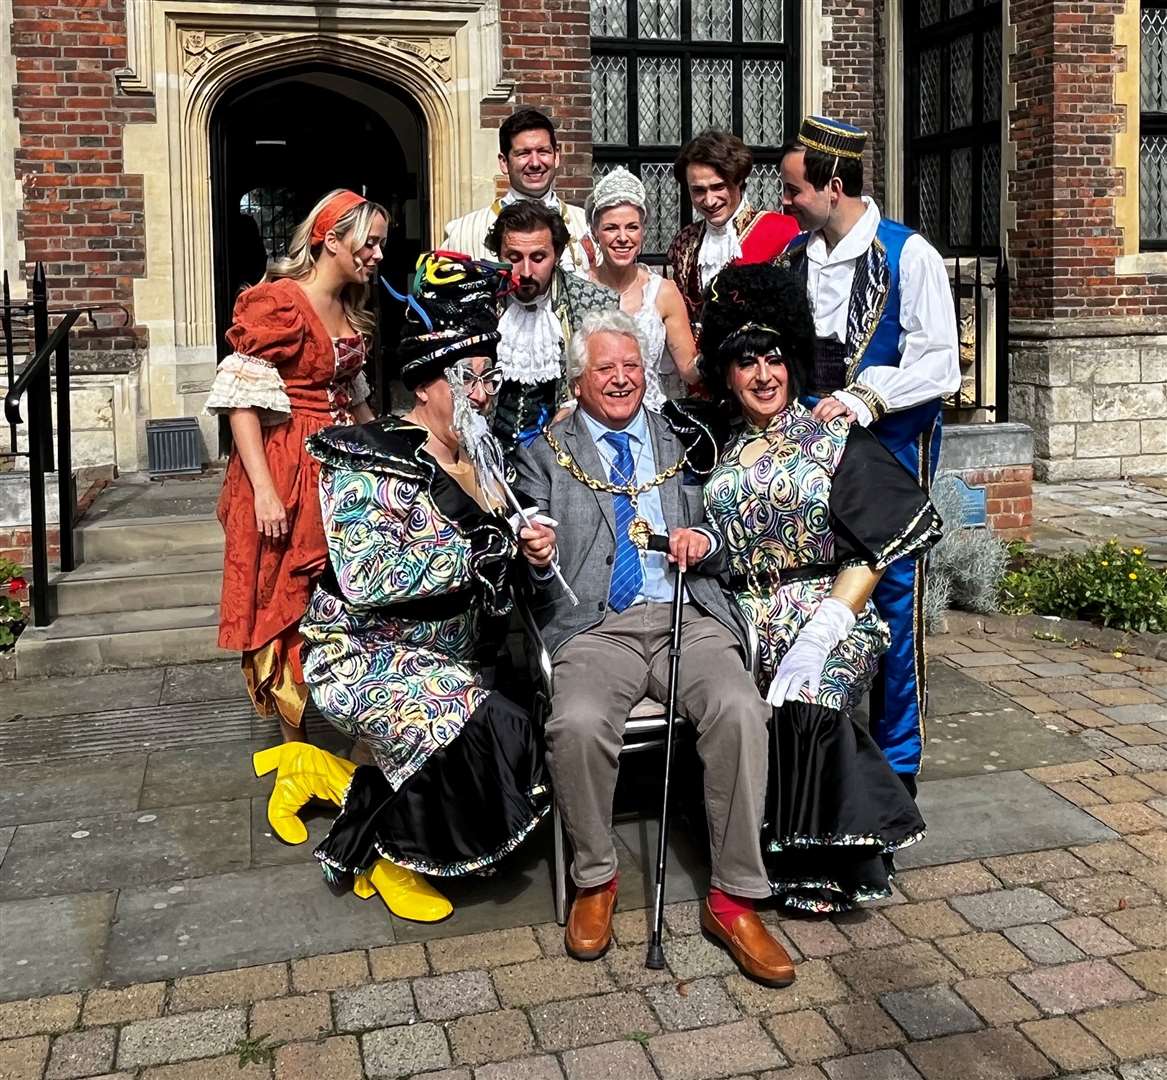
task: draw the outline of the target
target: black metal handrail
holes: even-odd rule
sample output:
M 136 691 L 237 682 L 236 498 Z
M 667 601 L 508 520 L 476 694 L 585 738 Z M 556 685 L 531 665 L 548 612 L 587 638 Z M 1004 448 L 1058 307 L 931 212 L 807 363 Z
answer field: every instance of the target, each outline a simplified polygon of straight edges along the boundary
M 964 324 L 967 314 L 971 314 L 974 386 L 971 401 L 966 397 L 962 386 L 947 405 L 951 409 L 962 412 L 982 410 L 993 414 L 994 421 L 1001 422 L 1008 420 L 1009 359 L 1008 354 L 1009 268 L 1004 251 L 996 252 L 996 263 L 991 279 L 982 272 L 983 256 L 951 256 L 953 274 L 950 283 L 960 346 L 965 345 Z M 984 306 L 990 298 L 994 306 L 993 342 L 987 342 Z M 995 377 L 995 389 L 991 397 L 986 393 L 985 376 L 991 364 Z M 971 259 L 973 263 L 973 273 L 962 267 Z M 971 304 L 971 312 L 966 313 L 966 304 Z
M 55 375 L 57 396 L 56 463 L 58 478 L 60 570 L 69 572 L 75 568 L 74 525 L 74 495 L 72 479 L 69 350 L 71 330 L 83 310 L 67 311 L 50 334 L 46 279 L 43 265 L 38 262 L 33 278 L 31 304 L 21 306 L 31 308 L 35 352 L 18 377 L 11 379 L 5 398 L 5 417 L 13 432 L 21 423 L 20 398 L 28 394 L 28 449 L 31 522 L 32 588 L 30 597 L 34 626 L 44 626 L 50 623 L 48 549 L 45 490 L 45 473 L 54 469 L 52 397 L 52 381 Z M 10 306 L 5 306 L 4 330 L 10 347 Z

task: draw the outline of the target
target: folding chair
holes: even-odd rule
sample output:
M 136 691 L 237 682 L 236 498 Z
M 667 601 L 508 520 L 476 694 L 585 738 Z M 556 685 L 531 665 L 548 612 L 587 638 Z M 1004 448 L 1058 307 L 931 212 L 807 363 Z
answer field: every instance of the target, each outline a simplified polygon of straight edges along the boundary
M 632 707 L 626 722 L 621 756 L 664 746 L 667 723 L 667 707 L 647 695 Z M 531 717 L 536 724 L 544 724 L 549 714 L 553 689 L 553 670 L 551 658 L 529 607 L 520 599 L 516 605 L 530 641 L 538 677 Z M 567 856 L 565 831 L 557 800 L 553 800 L 553 818 L 554 848 L 553 884 L 556 919 L 561 926 L 567 922 Z M 752 624 L 746 628 L 747 644 L 751 659 L 749 667 L 751 675 L 755 675 L 759 651 L 756 631 Z

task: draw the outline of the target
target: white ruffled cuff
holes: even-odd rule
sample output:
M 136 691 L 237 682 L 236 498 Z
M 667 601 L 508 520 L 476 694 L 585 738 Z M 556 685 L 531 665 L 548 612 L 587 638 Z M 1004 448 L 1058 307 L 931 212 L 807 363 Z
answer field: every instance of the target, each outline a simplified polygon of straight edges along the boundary
M 207 415 L 221 415 L 238 408 L 254 408 L 257 412 L 262 426 L 274 426 L 287 421 L 292 412 L 283 381 L 274 366 L 263 360 L 233 352 L 220 363 L 205 406 Z
M 363 371 L 359 371 L 351 380 L 349 384 L 350 407 L 355 407 L 363 403 L 367 400 L 371 393 L 369 385 Z

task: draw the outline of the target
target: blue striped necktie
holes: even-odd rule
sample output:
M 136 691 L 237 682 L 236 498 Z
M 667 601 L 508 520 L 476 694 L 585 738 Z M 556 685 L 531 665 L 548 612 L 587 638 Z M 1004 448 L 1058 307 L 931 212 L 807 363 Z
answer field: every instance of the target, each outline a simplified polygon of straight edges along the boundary
M 616 547 L 609 594 L 609 606 L 618 613 L 626 609 L 635 599 L 643 587 L 643 574 L 639 550 L 630 538 L 628 529 L 635 516 L 635 509 L 631 498 L 627 494 L 613 493 Z M 615 458 L 610 473 L 610 481 L 615 484 L 626 485 L 635 483 L 635 467 L 629 443 L 629 435 L 625 432 L 608 432 L 603 437 L 615 450 Z

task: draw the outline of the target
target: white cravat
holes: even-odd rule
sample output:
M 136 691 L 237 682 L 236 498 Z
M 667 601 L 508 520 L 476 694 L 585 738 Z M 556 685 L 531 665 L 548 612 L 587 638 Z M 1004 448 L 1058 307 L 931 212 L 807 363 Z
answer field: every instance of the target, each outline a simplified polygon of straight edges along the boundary
M 521 200 L 539 201 L 549 208 L 557 212 L 561 212 L 561 204 L 552 187 L 542 196 L 531 196 L 518 192 L 511 186 L 502 197 L 500 201 L 503 206 L 510 205 L 515 202 Z
M 558 379 L 562 372 L 562 327 L 551 306 L 551 298 L 549 290 L 528 306 L 512 298 L 499 322 L 500 341 L 498 345 L 499 366 L 505 378 L 527 385 L 534 385 L 552 379 Z
M 716 226 L 706 221 L 704 236 L 698 254 L 698 266 L 701 289 L 705 289 L 720 270 L 743 254 L 741 244 L 733 221 L 740 210 L 740 206 L 723 226 Z

